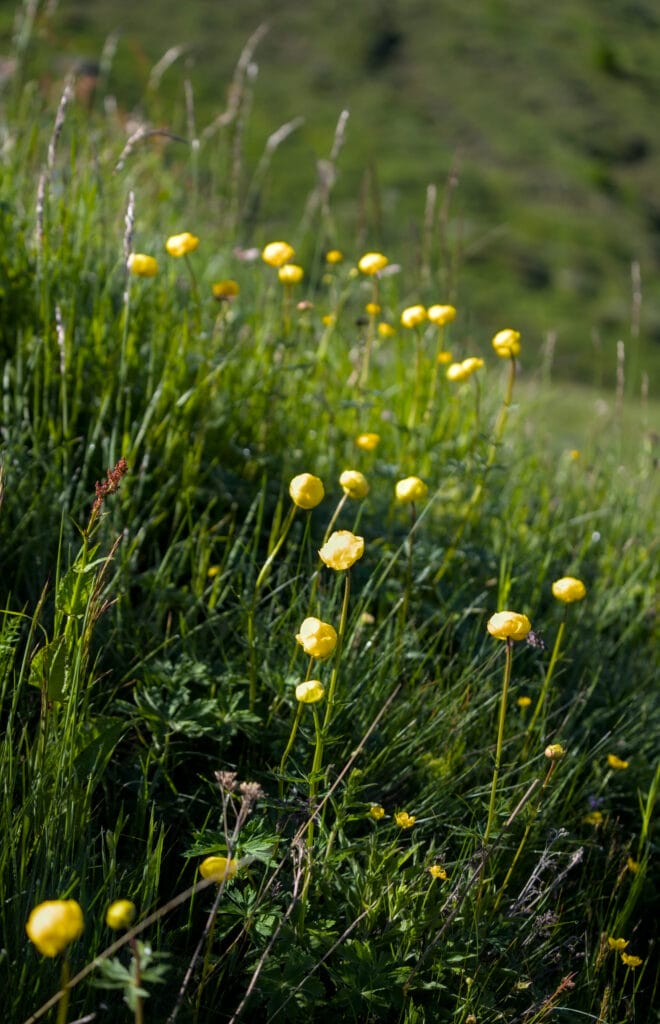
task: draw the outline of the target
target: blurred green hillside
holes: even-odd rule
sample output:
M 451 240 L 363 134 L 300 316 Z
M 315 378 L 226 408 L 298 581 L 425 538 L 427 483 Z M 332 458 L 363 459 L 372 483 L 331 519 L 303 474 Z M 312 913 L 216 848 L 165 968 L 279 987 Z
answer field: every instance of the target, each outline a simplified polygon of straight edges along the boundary
M 299 115 L 305 122 L 276 151 L 259 212 L 259 235 L 253 237 L 252 222 L 244 226 L 243 244 L 264 241 L 264 231 L 302 219 L 318 160 L 328 156 L 340 111 L 350 112 L 333 199 L 337 237 L 326 239 L 353 254 L 363 246 L 381 246 L 407 266 L 410 301 L 451 301 L 463 310 L 463 325 L 473 346 L 486 345 L 493 332 L 506 324 L 520 328 L 530 349 L 539 352 L 556 333 L 555 362 L 563 374 L 591 382 L 611 384 L 615 373 L 617 340 L 626 342 L 628 393 L 638 393 L 643 372 L 655 379 L 660 362 L 660 119 L 660 9 L 654 0 L 557 0 L 551 5 L 518 0 L 487 0 L 467 4 L 460 0 L 360 0 L 353 4 L 331 0 L 245 0 L 231 5 L 220 0 L 151 0 L 145 5 L 126 0 L 62 1 L 39 12 L 28 63 L 44 80 L 58 84 L 67 67 L 81 59 L 98 60 L 111 32 L 119 33 L 102 94 L 115 96 L 122 116 L 134 111 L 155 120 L 144 93 L 152 68 L 170 46 L 186 47 L 160 79 L 157 123 L 187 137 L 184 81 L 190 80 L 198 132 L 224 110 L 233 69 L 246 39 L 264 21 L 269 29 L 254 54 L 254 99 L 245 138 L 245 157 L 254 167 L 271 132 Z M 419 296 L 409 254 L 419 253 L 428 185 L 437 185 L 431 285 Z M 0 14 L 0 47 L 10 52 L 14 12 L 8 3 Z M 642 301 L 633 297 L 638 266 Z

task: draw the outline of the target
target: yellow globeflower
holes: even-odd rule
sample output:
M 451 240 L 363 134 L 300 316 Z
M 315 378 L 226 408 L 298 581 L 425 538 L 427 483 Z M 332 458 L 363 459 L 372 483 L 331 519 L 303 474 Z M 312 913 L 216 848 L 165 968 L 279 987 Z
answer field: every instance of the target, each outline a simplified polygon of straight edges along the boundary
M 428 320 L 440 327 L 454 320 L 456 314 L 456 310 L 453 306 L 449 305 L 434 304 L 428 308 L 427 312 Z
M 471 356 L 462 361 L 462 365 L 467 372 L 471 374 L 484 366 L 484 360 L 479 357 Z
M 351 531 L 341 530 L 333 533 L 319 551 L 319 556 L 326 566 L 338 571 L 350 569 L 363 555 L 365 546 L 364 538 L 354 535 Z
M 372 804 L 368 813 L 371 818 L 376 821 L 381 820 L 385 815 L 385 810 L 382 806 L 377 804 Z
M 384 321 L 378 324 L 377 330 L 380 337 L 385 339 L 395 336 L 396 332 L 395 328 L 390 324 Z
M 229 301 L 237 296 L 240 292 L 240 285 L 234 280 L 228 279 L 217 282 L 212 285 L 212 293 L 214 298 L 219 301 Z
M 566 576 L 552 583 L 552 595 L 557 599 L 565 603 L 572 603 L 583 599 L 586 595 L 586 587 L 582 581 L 574 577 Z
M 420 501 L 424 499 L 428 493 L 428 485 L 417 476 L 411 476 L 397 482 L 395 486 L 395 493 L 397 501 L 402 503 Z
M 281 283 L 288 285 L 298 284 L 303 279 L 304 271 L 302 267 L 298 265 L 290 263 L 286 263 L 278 269 L 278 277 Z
M 134 903 L 126 899 L 120 899 L 112 903 L 108 908 L 106 915 L 106 923 L 111 929 L 116 930 L 125 929 L 129 928 L 136 916 L 136 908 Z
M 448 877 L 447 872 L 444 867 L 438 864 L 434 864 L 429 867 L 428 870 L 431 875 L 434 879 L 446 880 Z
M 334 652 L 337 642 L 337 632 L 332 625 L 314 617 L 308 617 L 304 619 L 296 638 L 297 642 L 303 647 L 305 653 L 320 660 L 326 659 Z
M 621 951 L 625 950 L 629 944 L 629 940 L 625 940 L 624 938 L 614 938 L 608 936 L 607 941 L 610 950 Z
M 355 443 L 357 447 L 364 451 L 373 451 L 379 444 L 381 439 L 379 434 L 372 432 L 367 432 L 356 436 Z
M 376 316 L 381 313 L 381 308 L 380 304 L 374 302 L 370 302 L 365 305 L 365 312 L 370 316 Z
M 523 695 L 517 698 L 517 704 L 521 709 L 525 709 L 531 706 L 532 700 L 528 695 Z
M 401 324 L 408 328 L 413 328 L 424 322 L 427 318 L 427 312 L 424 306 L 420 304 L 405 308 L 401 314 Z
M 291 481 L 289 487 L 289 493 L 291 498 L 296 506 L 303 509 L 308 510 L 315 508 L 323 499 L 325 494 L 322 481 L 317 477 L 309 473 L 305 473 L 295 476 Z
M 262 251 L 261 257 L 264 262 L 273 267 L 279 268 L 290 261 L 295 254 L 295 250 L 287 243 L 283 241 L 275 241 L 266 245 Z
M 446 350 L 442 350 L 437 353 L 437 363 L 443 365 L 448 364 L 452 362 L 452 355 L 450 351 Z
M 505 329 L 498 332 L 492 339 L 492 345 L 497 355 L 503 358 L 518 356 L 520 352 L 520 333 L 512 329 Z
M 624 964 L 629 968 L 634 969 L 639 966 L 644 962 L 642 958 L 622 952 L 621 954 L 621 958 Z
M 510 639 L 515 640 L 522 640 L 526 638 L 531 629 L 531 625 L 530 621 L 526 615 L 517 613 L 510 611 L 501 611 L 492 615 L 487 624 L 488 631 L 494 638 L 506 640 Z
M 406 811 L 402 811 L 395 814 L 394 816 L 396 824 L 401 828 L 406 829 L 410 828 L 415 824 L 416 818 L 415 816 L 411 815 Z
M 323 686 L 319 680 L 308 680 L 300 683 L 296 687 L 295 694 L 296 698 L 299 703 L 315 703 L 321 700 L 324 696 L 325 691 Z
M 334 249 L 326 252 L 325 259 L 326 263 L 333 265 L 337 264 L 343 261 L 344 255 L 340 250 Z
M 557 760 L 562 758 L 566 752 L 562 745 L 557 743 L 546 746 L 544 753 L 546 757 L 552 760 Z
M 609 767 L 616 770 L 626 770 L 629 766 L 629 762 L 625 760 L 620 759 L 617 755 L 611 753 L 607 755 L 607 759 Z
M 593 826 L 597 828 L 603 823 L 604 818 L 602 812 L 599 810 L 595 810 L 589 813 L 583 818 L 584 822 Z
M 172 256 L 177 257 L 181 257 L 196 250 L 199 243 L 199 238 L 188 232 L 185 232 L 180 234 L 171 236 L 167 241 L 165 246 L 168 253 Z
M 131 253 L 128 258 L 127 265 L 130 272 L 136 276 L 149 277 L 157 276 L 158 271 L 158 264 L 156 259 L 149 255 L 138 253 Z
M 470 375 L 470 371 L 467 370 L 462 362 L 458 363 L 453 363 L 449 365 L 446 371 L 446 379 L 452 382 L 462 382 L 468 379 Z
M 229 859 L 223 856 L 208 856 L 200 865 L 199 869 L 201 876 L 205 879 L 211 879 L 219 883 L 234 877 L 238 869 L 238 862 L 233 859 Z
M 361 257 L 358 263 L 359 270 L 366 275 L 370 276 L 374 275 L 388 265 L 389 259 L 381 253 L 375 252 L 370 252 Z
M 48 957 L 54 957 L 82 934 L 84 925 L 82 909 L 76 901 L 71 899 L 46 901 L 32 909 L 26 924 L 27 935 L 39 952 Z
M 354 470 L 344 470 L 340 476 L 339 482 L 345 494 L 350 497 L 358 500 L 363 498 L 369 493 L 369 485 L 367 479 L 360 471 Z

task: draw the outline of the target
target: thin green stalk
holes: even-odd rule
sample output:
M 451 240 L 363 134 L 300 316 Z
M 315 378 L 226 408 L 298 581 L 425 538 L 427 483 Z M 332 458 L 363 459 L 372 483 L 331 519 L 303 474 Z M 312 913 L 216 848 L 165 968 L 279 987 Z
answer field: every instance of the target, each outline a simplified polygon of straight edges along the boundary
M 497 785 L 500 771 L 506 713 L 508 690 L 511 676 L 512 662 L 513 642 L 509 637 L 506 641 L 506 657 L 501 699 L 495 758 L 488 817 L 484 838 L 484 844 L 488 842 L 495 815 L 495 809 Z
M 527 757 L 534 727 L 545 702 L 554 670 L 558 660 L 568 615 L 568 606 L 564 605 L 564 616 L 558 630 L 550 660 L 543 684 L 531 718 L 526 731 L 526 737 L 521 756 L 523 760 Z
M 278 786 L 279 798 L 282 799 L 283 795 L 283 789 L 284 785 L 283 776 L 284 769 L 295 740 L 301 717 L 303 708 L 303 702 L 298 702 L 295 716 L 288 742 L 281 759 L 279 770 L 279 779 Z
M 70 975 L 69 962 L 67 956 L 62 961 L 60 980 L 60 984 L 63 994 L 59 1004 L 57 1013 L 56 1024 L 66 1024 L 70 993 Z

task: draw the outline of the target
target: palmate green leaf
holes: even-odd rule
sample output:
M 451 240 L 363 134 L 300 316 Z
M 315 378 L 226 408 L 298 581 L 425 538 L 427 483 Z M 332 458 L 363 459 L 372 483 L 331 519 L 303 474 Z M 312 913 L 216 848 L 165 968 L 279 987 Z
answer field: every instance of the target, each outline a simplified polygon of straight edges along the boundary
M 29 683 L 45 692 L 47 699 L 50 703 L 58 703 L 62 701 L 66 685 L 66 674 L 67 666 L 65 638 L 61 637 L 39 649 L 34 655 L 30 666 Z

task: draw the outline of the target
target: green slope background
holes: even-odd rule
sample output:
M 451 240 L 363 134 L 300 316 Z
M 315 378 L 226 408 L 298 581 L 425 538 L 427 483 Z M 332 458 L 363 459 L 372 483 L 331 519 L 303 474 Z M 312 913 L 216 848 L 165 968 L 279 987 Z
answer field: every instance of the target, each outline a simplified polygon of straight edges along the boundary
M 414 274 L 409 277 L 410 301 L 450 301 L 461 308 L 468 341 L 479 349 L 503 325 L 516 326 L 539 361 L 551 340 L 557 374 L 608 388 L 615 379 L 617 341 L 626 345 L 626 390 L 631 397 L 657 382 L 660 363 L 660 117 L 660 7 L 652 0 L 557 0 L 551 5 L 521 0 L 470 2 L 462 0 L 359 0 L 352 4 L 330 0 L 243 0 L 239 3 L 106 0 L 73 3 L 62 0 L 38 28 L 29 56 L 35 73 L 54 89 L 69 66 L 99 57 L 109 40 L 115 48 L 104 90 L 116 98 L 119 117 L 144 112 L 145 87 L 153 67 L 171 46 L 185 48 L 160 79 L 159 126 L 187 135 L 184 80 L 191 82 L 198 131 L 224 110 L 233 69 L 247 38 L 264 22 L 268 29 L 254 54 L 254 101 L 245 140 L 245 161 L 255 167 L 269 134 L 298 116 L 305 120 L 275 153 L 255 225 L 245 224 L 243 244 L 263 242 L 269 234 L 299 223 L 321 159 L 328 156 L 340 111 L 350 111 L 333 199 L 337 237 L 326 239 L 355 255 L 357 246 L 386 247 L 390 257 L 410 265 L 420 247 L 428 185 L 437 187 L 436 213 L 440 227 L 435 277 L 428 295 L 416 294 Z M 9 4 L 1 6 L 0 47 L 10 52 L 14 12 Z

